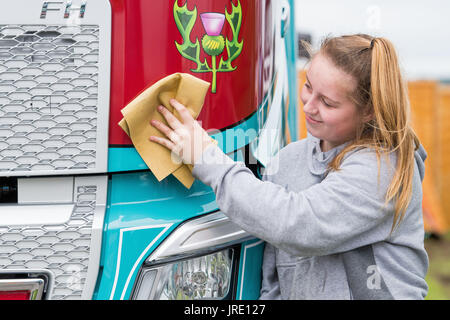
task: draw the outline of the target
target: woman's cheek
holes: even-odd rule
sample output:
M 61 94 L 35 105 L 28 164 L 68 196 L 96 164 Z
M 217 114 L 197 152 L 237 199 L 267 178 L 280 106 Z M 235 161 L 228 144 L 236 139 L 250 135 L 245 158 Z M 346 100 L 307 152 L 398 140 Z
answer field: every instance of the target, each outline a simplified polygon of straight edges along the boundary
M 308 101 L 309 99 L 309 92 L 308 94 L 307 89 L 304 85 L 301 91 L 300 98 L 304 106 Z

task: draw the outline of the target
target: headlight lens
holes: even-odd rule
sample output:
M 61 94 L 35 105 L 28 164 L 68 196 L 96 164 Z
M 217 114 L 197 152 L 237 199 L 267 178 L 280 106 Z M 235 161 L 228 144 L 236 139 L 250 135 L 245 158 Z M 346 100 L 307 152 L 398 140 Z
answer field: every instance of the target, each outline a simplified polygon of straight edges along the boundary
M 232 273 L 233 259 L 233 248 L 220 251 L 202 256 L 196 257 L 152 267 L 142 269 L 139 282 L 134 295 L 134 299 L 186 300 L 203 299 L 224 299 L 228 294 L 230 289 Z

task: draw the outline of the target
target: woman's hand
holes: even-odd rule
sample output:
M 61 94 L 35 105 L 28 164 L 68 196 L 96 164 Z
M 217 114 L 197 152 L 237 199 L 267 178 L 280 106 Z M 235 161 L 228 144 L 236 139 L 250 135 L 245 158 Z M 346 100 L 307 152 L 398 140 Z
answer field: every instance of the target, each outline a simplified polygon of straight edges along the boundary
M 181 117 L 182 121 L 181 123 L 169 110 L 162 106 L 158 106 L 158 111 L 162 113 L 170 127 L 167 126 L 159 121 L 151 120 L 149 123 L 163 133 L 168 139 L 155 136 L 151 136 L 149 140 L 160 144 L 166 147 L 184 163 L 189 164 L 194 164 L 201 156 L 206 147 L 215 142 L 194 118 L 186 107 L 174 99 L 170 99 L 170 104 L 177 110 Z

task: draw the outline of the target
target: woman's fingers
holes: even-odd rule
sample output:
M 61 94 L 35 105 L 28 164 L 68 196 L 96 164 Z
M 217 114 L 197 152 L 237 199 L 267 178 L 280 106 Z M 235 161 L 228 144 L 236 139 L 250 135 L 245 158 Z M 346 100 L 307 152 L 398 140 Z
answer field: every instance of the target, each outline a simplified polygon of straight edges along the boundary
M 159 112 L 162 113 L 162 114 L 172 129 L 176 130 L 182 126 L 182 124 L 169 110 L 162 106 L 159 106 L 158 109 Z
M 170 150 L 173 151 L 175 148 L 175 144 L 171 141 L 167 139 L 155 136 L 150 136 L 149 140 L 153 142 L 159 143 L 160 144 L 166 147 Z
M 150 141 L 156 142 L 170 149 L 172 153 L 179 157 L 184 163 L 194 163 L 194 160 L 200 155 L 202 150 L 207 144 L 209 137 L 207 133 L 193 117 L 189 109 L 175 99 L 171 99 L 170 103 L 173 107 L 180 115 L 180 120 L 174 116 L 172 112 L 162 106 L 158 107 L 159 112 L 163 115 L 168 124 L 168 125 L 156 120 L 150 121 L 151 125 L 155 127 L 169 139 L 154 136 L 150 137 Z
M 188 109 L 182 104 L 176 100 L 171 98 L 170 103 L 179 113 L 184 123 L 188 123 L 194 119 Z
M 171 129 L 164 124 L 156 120 L 151 120 L 150 123 L 165 135 L 173 142 L 176 144 L 180 142 L 180 137 Z

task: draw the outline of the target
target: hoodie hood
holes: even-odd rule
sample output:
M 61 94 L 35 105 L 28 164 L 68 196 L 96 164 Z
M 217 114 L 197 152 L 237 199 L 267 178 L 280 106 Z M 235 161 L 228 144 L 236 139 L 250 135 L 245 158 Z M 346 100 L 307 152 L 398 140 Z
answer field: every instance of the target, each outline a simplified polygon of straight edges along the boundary
M 320 145 L 320 139 L 313 136 L 309 132 L 307 133 L 308 145 L 308 152 L 310 156 L 308 158 L 308 164 L 310 172 L 314 175 L 323 175 L 327 172 L 328 164 L 349 142 L 347 142 L 325 152 L 322 152 Z
M 425 172 L 425 160 L 427 157 L 427 153 L 421 143 L 419 147 L 414 153 L 415 159 L 418 169 L 421 180 L 423 181 Z

